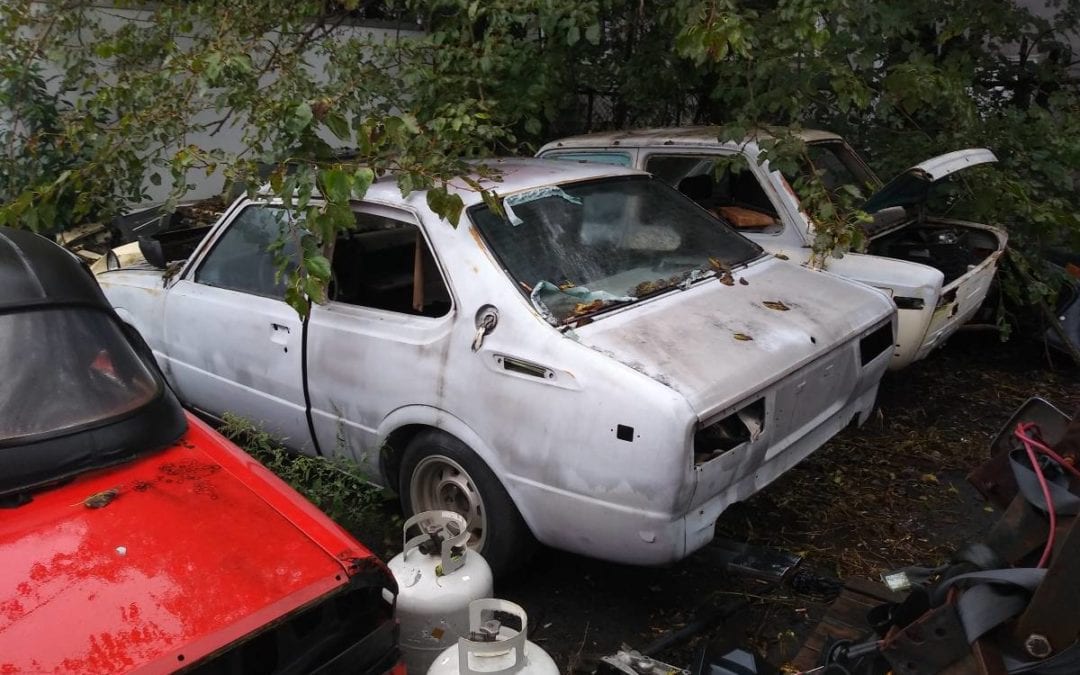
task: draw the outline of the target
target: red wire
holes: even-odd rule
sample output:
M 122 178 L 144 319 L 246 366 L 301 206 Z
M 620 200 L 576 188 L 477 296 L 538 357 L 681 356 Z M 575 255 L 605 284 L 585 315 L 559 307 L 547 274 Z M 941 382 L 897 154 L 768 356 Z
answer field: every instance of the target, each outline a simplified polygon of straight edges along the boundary
M 1080 478 L 1080 470 L 1072 464 L 1066 461 L 1063 457 L 1047 446 L 1038 440 L 1029 436 L 1028 439 L 1035 448 L 1044 454 L 1050 457 L 1064 469 L 1076 478 Z M 1021 423 L 1026 425 L 1024 429 L 1025 432 L 1030 429 L 1036 426 L 1032 423 Z
M 1026 434 L 1027 430 L 1035 425 L 1028 423 L 1022 423 L 1017 426 L 1015 434 L 1022 442 L 1030 462 L 1039 482 L 1046 504 L 1049 521 L 1049 531 L 1045 547 L 1037 566 L 1042 569 L 1047 566 L 1054 544 L 1056 527 L 1056 513 L 1047 482 L 1035 452 L 1035 441 Z

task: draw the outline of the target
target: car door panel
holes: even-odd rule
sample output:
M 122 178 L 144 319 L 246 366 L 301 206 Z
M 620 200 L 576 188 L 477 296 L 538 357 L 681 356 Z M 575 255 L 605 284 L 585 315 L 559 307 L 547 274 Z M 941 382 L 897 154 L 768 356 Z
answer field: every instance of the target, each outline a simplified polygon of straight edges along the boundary
M 452 304 L 444 276 L 413 218 L 395 210 L 368 206 L 368 213 L 357 213 L 357 228 L 334 247 L 335 296 L 339 299 L 313 306 L 308 327 L 308 386 L 314 431 L 325 454 L 342 453 L 368 465 L 375 478 L 376 430 L 389 413 L 403 406 L 417 404 L 439 406 L 453 323 Z
M 165 309 L 165 335 L 170 373 L 180 396 L 188 403 L 214 415 L 236 414 L 286 442 L 289 446 L 302 451 L 312 451 L 303 387 L 302 323 L 298 314 L 281 299 L 283 290 L 269 246 L 284 216 L 282 210 L 263 205 L 250 205 L 236 212 L 211 244 L 207 255 L 168 290 Z

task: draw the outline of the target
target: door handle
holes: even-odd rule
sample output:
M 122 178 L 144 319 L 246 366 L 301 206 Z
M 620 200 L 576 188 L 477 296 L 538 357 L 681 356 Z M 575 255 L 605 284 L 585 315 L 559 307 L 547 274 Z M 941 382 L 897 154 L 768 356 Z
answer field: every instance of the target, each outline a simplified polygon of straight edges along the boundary
M 288 345 L 291 339 L 289 326 L 271 321 L 271 332 L 269 336 L 271 342 L 282 347 L 284 352 L 288 352 Z

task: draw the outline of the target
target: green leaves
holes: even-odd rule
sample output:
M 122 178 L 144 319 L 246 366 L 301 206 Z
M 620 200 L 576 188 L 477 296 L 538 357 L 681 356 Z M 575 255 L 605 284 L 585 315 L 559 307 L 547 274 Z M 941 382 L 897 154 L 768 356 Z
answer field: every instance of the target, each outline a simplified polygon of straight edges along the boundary
M 284 126 L 286 130 L 295 135 L 305 131 L 310 125 L 313 119 L 313 111 L 310 105 L 304 101 L 293 106 L 288 117 L 284 121 Z
M 426 200 L 429 207 L 433 212 L 447 220 L 454 228 L 458 225 L 464 205 L 461 196 L 456 193 L 450 194 L 445 186 L 428 189 L 426 196 Z
M 596 45 L 600 44 L 601 28 L 597 22 L 588 26 L 585 32 L 585 38 L 591 45 Z
M 333 168 L 320 171 L 319 175 L 320 185 L 320 189 L 322 193 L 329 201 L 341 203 L 348 201 L 352 194 L 352 189 L 353 175 L 345 172 L 342 168 Z
M 338 140 L 347 141 L 352 138 L 352 133 L 347 120 L 340 114 L 336 112 L 329 112 L 322 121 Z
M 999 166 L 958 184 L 948 203 L 952 215 L 1008 225 L 1012 239 L 1035 260 L 1046 243 L 1080 247 L 1080 210 L 1075 206 L 1074 179 L 1080 160 L 1080 97 L 1063 59 L 1050 58 L 1054 42 L 1064 42 L 1080 23 L 1077 12 L 1062 12 L 1052 20 L 1035 17 L 1014 3 L 957 2 L 945 13 L 933 1 L 784 0 L 767 4 L 725 0 L 404 0 L 385 7 L 420 19 L 425 30 L 373 35 L 338 30 L 320 0 L 270 0 L 224 12 L 218 2 L 150 3 L 137 22 L 123 22 L 82 0 L 35 5 L 37 27 L 28 25 L 24 2 L 0 3 L 0 116 L 0 222 L 45 230 L 110 219 L 138 205 L 164 202 L 167 208 L 190 196 L 191 176 L 223 177 L 229 190 L 258 190 L 264 184 L 304 220 L 324 259 L 337 233 L 351 226 L 350 201 L 362 198 L 378 176 L 395 181 L 404 194 L 426 189 L 427 204 L 450 224 L 460 223 L 464 201 L 447 184 L 476 168 L 466 160 L 504 154 L 531 154 L 539 143 L 592 125 L 629 127 L 694 122 L 725 124 L 720 137 L 738 141 L 766 124 L 823 127 L 843 133 L 884 176 L 951 148 L 990 146 L 1003 159 Z M 817 249 L 824 256 L 860 245 L 861 199 L 846 189 L 832 195 L 808 183 L 812 214 L 825 235 Z M 322 266 L 293 263 L 287 274 L 293 306 L 319 301 Z M 770 168 L 794 174 L 801 158 L 791 143 L 763 140 Z M 1006 60 L 996 45 L 1038 45 L 1040 59 Z M 494 210 L 499 206 L 490 181 L 462 188 L 478 191 Z M 313 201 L 316 186 L 327 202 Z
M 304 259 L 306 269 L 309 275 L 320 281 L 329 281 L 331 274 L 331 268 L 330 261 L 322 255 L 314 254 Z
M 374 171 L 368 167 L 360 167 L 353 173 L 351 186 L 353 198 L 362 199 L 373 182 L 375 177 Z

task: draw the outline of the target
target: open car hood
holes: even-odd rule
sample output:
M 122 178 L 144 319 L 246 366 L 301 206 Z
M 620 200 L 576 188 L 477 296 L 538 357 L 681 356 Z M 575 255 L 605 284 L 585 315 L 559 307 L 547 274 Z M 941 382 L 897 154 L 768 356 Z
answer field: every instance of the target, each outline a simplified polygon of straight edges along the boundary
M 991 150 L 984 148 L 973 148 L 955 151 L 929 159 L 907 170 L 886 184 L 867 200 L 863 208 L 867 212 L 873 214 L 895 207 L 907 208 L 918 205 L 925 201 L 934 184 L 944 178 L 963 169 L 995 162 L 997 158 Z

